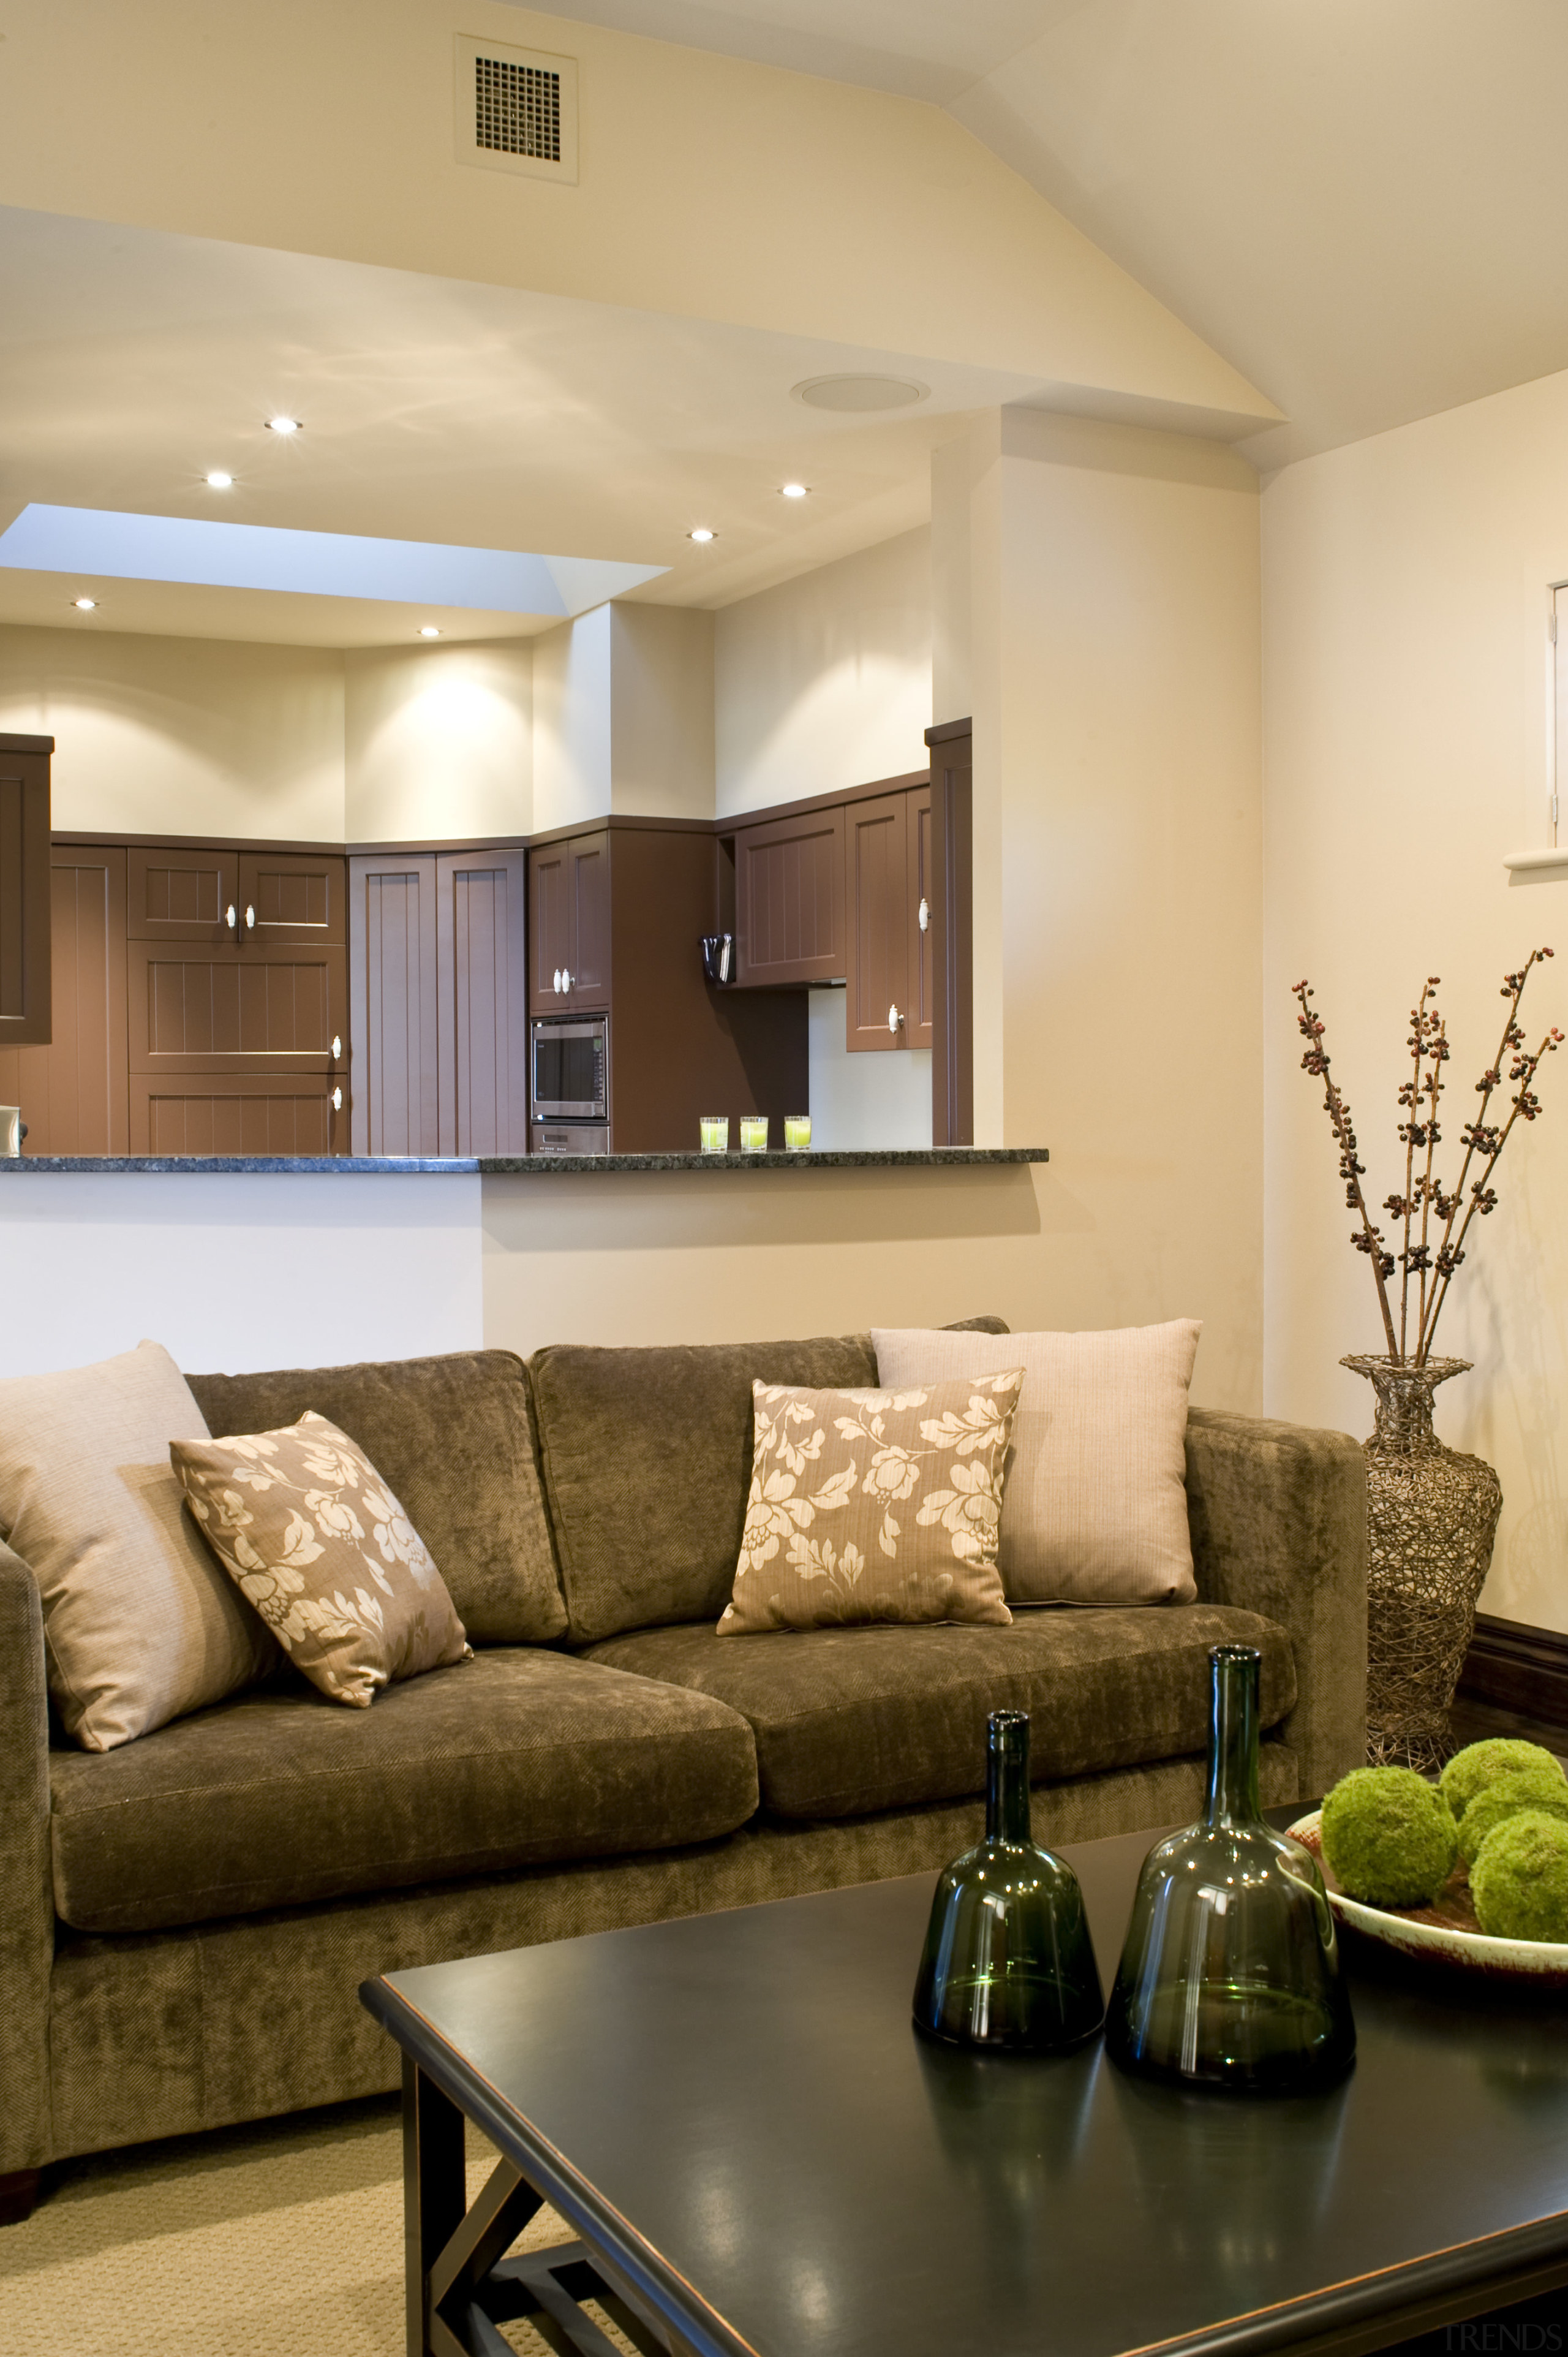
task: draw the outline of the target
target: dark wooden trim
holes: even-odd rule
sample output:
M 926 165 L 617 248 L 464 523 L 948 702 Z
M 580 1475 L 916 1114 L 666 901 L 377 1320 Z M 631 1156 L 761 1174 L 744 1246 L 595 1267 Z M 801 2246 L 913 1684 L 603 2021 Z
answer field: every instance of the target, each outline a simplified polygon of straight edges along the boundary
M 1475 1634 L 1458 1684 L 1463 1694 L 1554 1727 L 1568 1727 L 1568 1634 L 1485 1614 L 1477 1614 Z
M 972 736 L 972 717 L 967 717 L 932 726 L 924 731 L 924 740 L 928 747 L 945 744 L 957 738 Z
M 933 926 L 932 1146 L 964 1146 L 973 1142 L 973 1016 L 972 1012 L 972 737 L 955 723 L 943 728 L 940 756 L 933 763 L 931 795 L 931 901 Z
M 41 753 L 52 756 L 56 744 L 54 737 L 22 733 L 0 732 L 0 753 Z
M 713 822 L 700 822 L 720 839 L 727 840 L 754 826 L 811 813 L 930 784 L 932 772 L 928 769 L 827 792 L 737 813 Z
M 671 833 L 714 835 L 717 823 L 714 820 L 616 813 L 584 819 L 574 824 L 542 831 L 517 840 L 521 845 L 531 847 L 551 845 L 585 834 L 604 833 Z
M 51 840 L 56 846 L 135 849 L 218 851 L 267 856 L 343 856 L 346 846 L 340 842 L 312 842 L 269 838 L 239 838 L 127 833 L 110 829 L 90 831 L 53 830 Z

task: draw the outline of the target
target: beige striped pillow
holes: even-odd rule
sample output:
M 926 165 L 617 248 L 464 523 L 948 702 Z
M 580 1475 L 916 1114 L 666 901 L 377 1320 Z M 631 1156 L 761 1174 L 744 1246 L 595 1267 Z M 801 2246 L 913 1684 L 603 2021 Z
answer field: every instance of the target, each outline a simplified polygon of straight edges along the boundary
M 892 1387 L 1024 1367 L 1025 1379 L 1016 1414 L 1000 1529 L 1000 1570 L 1009 1602 L 1119 1605 L 1193 1601 L 1196 1596 L 1185 1488 L 1185 1436 L 1188 1393 L 1201 1322 L 1184 1318 L 1144 1328 L 1072 1333 L 1012 1333 L 997 1336 L 920 1329 L 873 1329 L 880 1383 Z

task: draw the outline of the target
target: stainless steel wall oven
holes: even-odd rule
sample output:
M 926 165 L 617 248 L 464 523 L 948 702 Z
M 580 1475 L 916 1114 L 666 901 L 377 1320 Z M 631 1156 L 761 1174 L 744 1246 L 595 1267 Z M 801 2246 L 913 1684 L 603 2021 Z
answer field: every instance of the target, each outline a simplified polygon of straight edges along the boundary
M 608 1017 L 600 1015 L 537 1018 L 530 1026 L 530 1117 L 532 1151 L 608 1152 Z M 564 1135 L 568 1126 L 573 1134 L 569 1146 Z M 546 1137 L 542 1133 L 546 1126 L 555 1135 Z

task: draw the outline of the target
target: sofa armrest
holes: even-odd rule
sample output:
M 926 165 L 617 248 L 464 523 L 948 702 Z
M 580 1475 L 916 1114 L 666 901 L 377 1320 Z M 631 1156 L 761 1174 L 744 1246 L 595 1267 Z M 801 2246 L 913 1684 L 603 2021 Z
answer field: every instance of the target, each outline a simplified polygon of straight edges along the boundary
M 1196 1582 L 1201 1600 L 1252 1609 L 1283 1626 L 1292 1637 L 1297 1682 L 1297 1702 L 1281 1729 L 1300 1760 L 1301 1797 L 1313 1801 L 1365 1759 L 1368 1526 L 1365 1458 L 1359 1443 L 1340 1433 L 1193 1408 L 1187 1429 L 1187 1480 Z
M 54 1927 L 49 1835 L 48 1724 L 41 1604 L 37 1583 L 27 1565 L 0 1543 L 0 2176 L 37 2168 L 50 2157 L 48 2025 Z

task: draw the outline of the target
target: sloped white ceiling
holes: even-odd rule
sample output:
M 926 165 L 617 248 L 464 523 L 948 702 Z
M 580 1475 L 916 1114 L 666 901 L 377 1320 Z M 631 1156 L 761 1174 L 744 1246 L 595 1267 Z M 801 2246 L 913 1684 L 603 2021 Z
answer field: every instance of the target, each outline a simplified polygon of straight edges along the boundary
M 554 13 L 926 98 L 949 109 L 1281 407 L 1291 422 L 1243 445 L 1265 467 L 1374 433 L 1568 366 L 1568 143 L 1562 125 L 1568 84 L 1568 7 L 1560 0 L 551 0 Z

